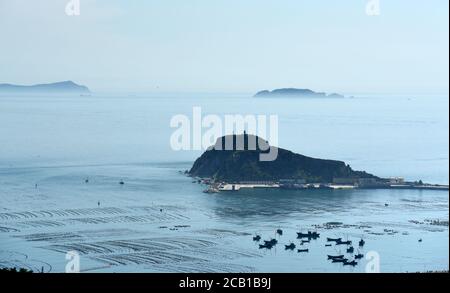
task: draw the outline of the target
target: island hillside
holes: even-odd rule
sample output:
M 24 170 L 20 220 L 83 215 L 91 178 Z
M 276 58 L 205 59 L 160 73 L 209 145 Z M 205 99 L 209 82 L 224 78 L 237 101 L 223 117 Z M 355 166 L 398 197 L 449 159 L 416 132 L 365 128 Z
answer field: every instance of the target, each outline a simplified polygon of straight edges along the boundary
M 232 182 L 255 181 L 276 181 L 286 179 L 300 179 L 307 182 L 322 183 L 328 183 L 337 178 L 359 179 L 363 178 L 378 179 L 378 177 L 362 171 L 355 171 L 348 165 L 341 161 L 319 159 L 313 158 L 291 152 L 281 148 L 277 148 L 278 154 L 277 158 L 273 161 L 260 161 L 260 153 L 269 145 L 261 146 L 268 143 L 259 137 L 245 134 L 232 136 L 233 145 L 236 146 L 236 141 L 244 141 L 244 146 L 240 150 L 234 147 L 229 150 L 224 149 L 226 138 L 231 139 L 230 136 L 221 137 L 217 140 L 216 144 L 203 153 L 195 162 L 188 174 L 195 177 L 210 178 L 216 181 Z M 249 148 L 249 140 L 256 138 L 257 144 L 257 148 Z
M 280 89 L 276 89 L 272 91 L 264 90 L 259 92 L 254 96 L 257 97 L 296 97 L 317 98 L 344 98 L 344 96 L 336 93 L 329 94 L 322 92 L 316 92 L 309 89 L 284 88 Z
M 40 84 L 27 86 L 25 85 L 4 84 L 0 84 L 0 93 L 20 94 L 33 93 L 66 93 L 87 94 L 91 91 L 85 86 L 77 84 L 71 81 L 64 81 L 60 82 L 45 84 Z

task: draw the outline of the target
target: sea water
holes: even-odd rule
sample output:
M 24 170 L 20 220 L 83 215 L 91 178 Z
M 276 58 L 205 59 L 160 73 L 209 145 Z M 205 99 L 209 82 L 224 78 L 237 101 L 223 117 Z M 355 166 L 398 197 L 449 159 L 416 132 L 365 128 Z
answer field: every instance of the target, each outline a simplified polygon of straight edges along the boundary
M 257 189 L 231 193 L 206 194 L 202 192 L 206 187 L 181 173 L 190 167 L 201 151 L 173 151 L 170 145 L 170 119 L 176 114 L 191 115 L 194 106 L 200 106 L 204 114 L 279 115 L 279 146 L 312 157 L 342 160 L 358 170 L 363 170 L 384 177 L 396 176 L 433 183 L 448 184 L 448 125 L 448 96 L 402 96 L 360 97 L 352 99 L 256 99 L 249 95 L 187 94 L 159 95 L 94 95 L 89 97 L 19 96 L 0 96 L 0 267 L 18 266 L 46 272 L 65 272 L 67 264 L 66 253 L 73 250 L 80 255 L 80 271 L 85 272 L 365 272 L 370 259 L 363 258 L 355 268 L 329 262 L 327 255 L 343 254 L 352 259 L 345 246 L 326 246 L 328 237 L 352 240 L 356 253 L 379 255 L 379 267 L 381 272 L 410 272 L 449 269 L 448 191 L 392 190 L 322 190 L 290 191 Z M 276 237 L 280 243 L 271 250 L 261 249 L 251 238 L 258 233 L 265 241 Z M 321 237 L 301 246 L 296 232 L 318 231 Z M 298 247 L 293 251 L 285 250 L 284 246 L 292 242 Z M 357 246 L 361 237 L 366 243 L 363 248 Z M 276 236 L 276 229 L 283 229 L 283 236 Z M 297 249 L 309 249 L 309 253 L 297 253 Z

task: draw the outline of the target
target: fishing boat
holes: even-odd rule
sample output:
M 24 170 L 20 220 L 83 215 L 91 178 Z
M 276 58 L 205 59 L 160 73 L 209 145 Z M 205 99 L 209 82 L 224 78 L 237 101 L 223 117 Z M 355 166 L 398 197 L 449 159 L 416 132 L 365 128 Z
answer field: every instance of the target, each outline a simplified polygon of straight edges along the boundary
M 296 237 L 300 239 L 301 238 L 308 238 L 309 236 L 309 234 L 305 233 L 297 232 L 297 234 L 298 236 Z
M 348 261 L 348 259 L 344 258 L 341 258 L 337 259 L 332 259 L 332 262 L 335 263 L 344 263 Z
M 356 260 L 357 259 L 361 259 L 365 256 L 362 254 L 358 254 L 354 256 Z
M 264 240 L 264 244 L 267 245 L 271 245 L 273 246 L 277 244 L 279 242 L 275 239 L 272 239 L 268 241 L 266 240 Z
M 327 238 L 327 242 L 338 242 L 342 241 L 342 238 Z
M 259 247 L 259 249 L 265 249 L 263 248 L 268 249 L 272 249 L 273 247 L 273 245 L 269 244 L 260 244 Z
M 343 264 L 345 266 L 356 266 L 358 263 L 354 260 L 352 261 L 344 261 Z
M 328 259 L 343 259 L 344 257 L 344 255 L 339 255 L 335 256 L 331 255 L 328 255 Z
M 289 245 L 285 245 L 285 249 L 288 250 L 294 250 L 296 246 L 295 245 L 294 243 L 290 243 Z
M 303 238 L 314 239 L 320 238 L 320 233 L 308 231 L 308 233 L 305 233 L 297 232 L 298 237 L 297 235 L 298 240 L 299 239 Z
M 345 241 L 339 240 L 341 241 L 338 241 L 337 240 L 336 245 L 351 245 L 352 243 L 353 242 L 349 240 Z

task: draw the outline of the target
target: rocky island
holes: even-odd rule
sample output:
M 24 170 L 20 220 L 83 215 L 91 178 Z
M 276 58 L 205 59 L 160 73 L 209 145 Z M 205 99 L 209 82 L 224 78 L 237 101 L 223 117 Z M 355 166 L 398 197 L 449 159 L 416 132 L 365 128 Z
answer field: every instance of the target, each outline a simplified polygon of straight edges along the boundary
M 329 94 L 322 92 L 316 92 L 309 89 L 286 88 L 281 88 L 283 89 L 276 89 L 272 91 L 264 90 L 259 92 L 254 96 L 257 97 L 295 97 L 316 98 L 345 98 L 345 96 L 335 93 Z
M 76 84 L 72 81 L 64 81 L 60 82 L 45 84 L 39 84 L 27 86 L 25 85 L 3 84 L 0 84 L 0 93 L 15 94 L 31 94 L 59 93 L 82 94 L 89 94 L 90 90 L 85 86 Z
M 448 190 L 448 186 L 425 184 L 420 181 L 414 182 L 405 182 L 403 178 L 382 178 L 363 171 L 353 170 L 349 165 L 342 161 L 321 159 L 314 158 L 294 153 L 288 150 L 271 146 L 263 139 L 253 135 L 244 134 L 223 136 L 197 159 L 190 170 L 185 172 L 190 176 L 196 178 L 195 182 L 204 183 L 210 185 L 206 192 L 214 192 L 236 190 L 244 188 L 280 188 L 293 189 L 316 188 L 338 189 L 361 188 L 411 188 Z M 276 148 L 277 156 L 274 161 L 260 161 L 260 153 L 268 152 L 268 148 Z M 231 146 L 226 148 L 227 140 Z

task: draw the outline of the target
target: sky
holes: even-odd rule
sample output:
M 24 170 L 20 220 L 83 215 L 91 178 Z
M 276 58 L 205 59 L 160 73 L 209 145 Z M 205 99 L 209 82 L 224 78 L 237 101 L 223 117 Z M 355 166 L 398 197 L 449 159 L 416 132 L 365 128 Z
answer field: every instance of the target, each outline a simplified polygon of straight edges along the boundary
M 449 0 L 379 0 L 380 14 L 375 16 L 366 15 L 366 6 L 371 0 L 100 0 L 80 0 L 80 16 L 67 16 L 65 8 L 69 0 L 0 0 L 0 83 L 33 84 L 69 80 L 85 85 L 95 92 L 195 92 L 244 93 L 283 87 L 309 88 L 319 91 L 346 93 L 421 94 L 448 94 L 449 64 Z

